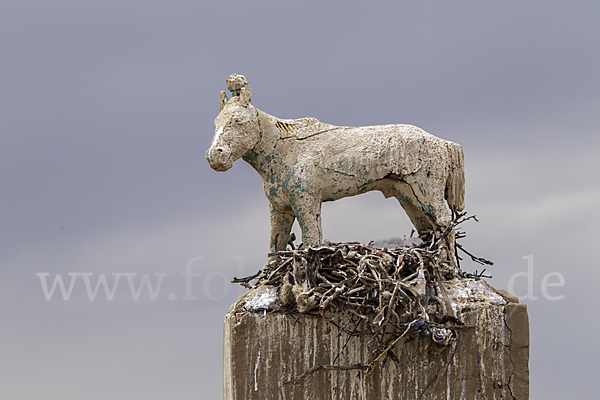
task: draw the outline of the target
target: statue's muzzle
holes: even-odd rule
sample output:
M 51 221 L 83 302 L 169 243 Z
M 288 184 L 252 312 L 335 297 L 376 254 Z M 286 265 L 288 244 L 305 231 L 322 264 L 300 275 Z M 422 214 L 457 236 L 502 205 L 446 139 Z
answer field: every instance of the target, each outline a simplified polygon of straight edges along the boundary
M 224 147 L 220 146 L 212 146 L 206 153 L 206 158 L 210 165 L 213 170 L 220 171 L 226 171 L 231 168 L 232 164 L 230 160 L 230 151 Z

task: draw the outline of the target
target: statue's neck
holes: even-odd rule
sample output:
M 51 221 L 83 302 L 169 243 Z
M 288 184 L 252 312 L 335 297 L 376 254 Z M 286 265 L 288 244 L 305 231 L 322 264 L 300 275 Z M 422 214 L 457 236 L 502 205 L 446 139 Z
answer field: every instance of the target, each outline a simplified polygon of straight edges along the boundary
M 275 117 L 256 109 L 258 114 L 258 126 L 260 137 L 259 141 L 255 147 L 245 155 L 242 157 L 244 161 L 248 162 L 263 178 L 269 175 L 268 171 L 273 169 L 268 167 L 272 162 L 273 157 L 278 155 L 273 153 L 276 146 L 276 143 L 279 139 L 279 131 L 275 124 L 277 120 Z

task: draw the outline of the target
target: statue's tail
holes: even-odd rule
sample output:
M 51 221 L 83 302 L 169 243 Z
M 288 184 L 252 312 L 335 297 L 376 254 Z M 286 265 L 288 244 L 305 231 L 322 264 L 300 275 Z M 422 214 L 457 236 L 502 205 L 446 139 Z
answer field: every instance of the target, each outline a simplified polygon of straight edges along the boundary
M 446 199 L 451 210 L 456 211 L 462 211 L 465 206 L 464 198 L 465 196 L 465 182 L 463 149 L 460 145 L 453 143 L 449 143 L 449 164 L 450 172 L 446 183 L 445 194 Z

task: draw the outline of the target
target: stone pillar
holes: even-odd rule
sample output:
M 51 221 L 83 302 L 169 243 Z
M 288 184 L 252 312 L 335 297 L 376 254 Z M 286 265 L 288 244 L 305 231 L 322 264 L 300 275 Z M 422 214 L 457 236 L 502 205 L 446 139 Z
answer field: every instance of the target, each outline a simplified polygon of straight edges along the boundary
M 495 290 L 482 280 L 455 280 L 444 283 L 454 311 L 464 325 L 456 329 L 457 339 L 447 346 L 436 345 L 428 338 L 400 341 L 391 349 L 395 355 L 382 357 L 371 374 L 365 374 L 364 369 L 336 370 L 322 369 L 309 374 L 297 381 L 289 382 L 316 366 L 340 366 L 365 365 L 375 357 L 372 351 L 375 347 L 370 335 L 352 336 L 340 332 L 338 326 L 318 316 L 278 313 L 245 313 L 242 308 L 233 307 L 224 320 L 224 400 L 272 399 L 293 400 L 355 399 L 359 400 L 392 399 L 528 399 L 529 383 L 528 363 L 529 351 L 529 333 L 527 308 L 513 296 Z M 340 315 L 336 319 L 342 323 L 348 319 Z

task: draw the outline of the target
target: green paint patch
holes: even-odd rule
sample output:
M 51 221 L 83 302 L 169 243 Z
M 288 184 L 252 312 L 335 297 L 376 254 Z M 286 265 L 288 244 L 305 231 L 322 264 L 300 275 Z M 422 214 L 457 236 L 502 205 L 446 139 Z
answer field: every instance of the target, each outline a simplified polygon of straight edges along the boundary
M 426 213 L 433 214 L 434 214 L 435 210 L 435 209 L 431 204 L 430 202 L 425 202 L 427 203 L 423 203 L 423 209 Z

